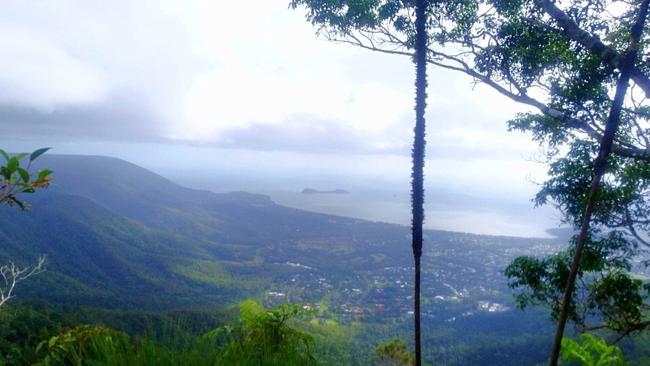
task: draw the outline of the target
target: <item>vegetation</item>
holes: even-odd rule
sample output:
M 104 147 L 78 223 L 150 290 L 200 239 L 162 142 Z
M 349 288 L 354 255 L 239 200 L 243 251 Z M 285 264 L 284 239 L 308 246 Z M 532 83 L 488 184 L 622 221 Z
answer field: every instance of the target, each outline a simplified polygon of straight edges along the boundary
M 135 338 L 124 333 L 100 326 L 81 325 L 66 330 L 39 343 L 36 349 L 40 365 L 218 365 L 304 365 L 317 364 L 310 348 L 313 341 L 311 336 L 303 331 L 293 327 L 289 323 L 303 312 L 300 305 L 283 305 L 269 312 L 256 302 L 248 300 L 242 303 L 240 318 L 233 323 L 192 338 L 187 342 L 181 344 L 178 339 L 172 338 L 155 341 L 150 338 Z
M 566 319 L 578 322 L 582 329 L 607 327 L 625 335 L 645 329 L 650 324 L 643 316 L 648 295 L 646 286 L 629 274 L 629 264 L 640 246 L 650 247 L 647 241 L 649 205 L 648 194 L 650 157 L 648 140 L 649 116 L 645 96 L 650 95 L 650 80 L 647 75 L 647 33 L 644 29 L 647 7 L 646 1 L 620 2 L 609 1 L 556 3 L 549 1 L 456 1 L 430 2 L 427 30 L 430 43 L 427 60 L 430 64 L 465 74 L 517 102 L 534 108 L 539 112 L 521 114 L 509 123 L 510 129 L 529 132 L 544 148 L 550 176 L 535 199 L 538 204 L 553 203 L 563 211 L 566 221 L 582 229 L 567 250 L 546 259 L 518 258 L 507 270 L 512 286 L 520 291 L 517 298 L 520 305 L 546 304 L 551 307 L 551 315 L 559 321 L 551 364 L 556 362 Z M 414 56 L 415 39 L 414 2 L 385 0 L 369 1 L 347 1 L 293 0 L 290 5 L 307 7 L 307 19 L 317 26 L 320 34 L 331 40 L 385 53 Z M 579 285 L 580 301 L 573 300 L 574 282 Z M 633 81 L 632 92 L 627 94 L 628 78 Z M 585 326 L 586 319 L 603 322 Z
M 7 205 L 11 207 L 15 204 L 23 210 L 30 208 L 26 203 L 18 198 L 18 194 L 29 193 L 34 193 L 36 189 L 49 187 L 52 171 L 48 169 L 43 169 L 39 170 L 35 177 L 31 177 L 30 169 L 32 162 L 49 150 L 49 148 L 41 148 L 29 154 L 24 153 L 11 156 L 5 151 L 0 149 L 0 153 L 6 162 L 0 166 L 0 206 Z M 0 266 L 0 308 L 15 296 L 14 291 L 17 284 L 44 270 L 45 257 L 40 257 L 35 265 L 22 267 L 16 265 L 12 260 L 7 264 Z M 29 162 L 27 167 L 21 167 L 21 160 L 29 155 Z
M 379 345 L 375 351 L 372 361 L 374 365 L 381 366 L 411 366 L 415 364 L 415 358 L 413 354 L 408 351 L 408 345 L 400 339 L 394 339 L 390 341 Z
M 621 122 L 621 113 L 624 101 L 629 88 L 628 84 L 632 74 L 638 54 L 638 46 L 646 21 L 649 2 L 644 0 L 639 7 L 638 14 L 630 29 L 630 39 L 624 59 L 620 67 L 620 76 L 616 83 L 615 95 L 608 114 L 598 154 L 593 163 L 593 175 L 583 214 L 581 218 L 580 231 L 575 243 L 575 252 L 572 259 L 558 318 L 558 324 L 551 355 L 550 365 L 556 365 L 559 357 L 565 327 L 571 308 L 576 279 L 581 263 L 583 249 L 588 239 L 593 211 L 597 201 L 601 182 L 606 171 L 608 159 Z M 620 272 L 616 272 L 617 279 L 622 278 L 623 282 L 617 281 L 616 286 L 627 285 L 630 278 Z M 638 301 L 636 308 L 631 310 L 637 322 L 640 317 L 640 308 L 643 304 Z M 615 292 L 616 288 L 609 287 L 600 293 L 608 293 Z M 629 313 L 629 307 L 624 309 L 615 309 L 614 311 L 620 313 Z M 640 286 L 627 287 L 638 292 Z M 639 327 L 635 323 L 633 327 Z M 629 328 L 624 332 L 629 332 Z
M 414 138 L 412 154 L 412 180 L 411 189 L 412 211 L 412 225 L 411 230 L 415 277 L 414 282 L 414 333 L 415 355 L 415 365 L 420 366 L 422 362 L 421 335 L 421 311 L 420 307 L 421 289 L 421 261 L 423 241 L 424 207 L 424 176 L 425 148 L 426 144 L 425 137 L 426 130 L 425 125 L 426 95 L 427 82 L 426 75 L 426 53 L 427 41 L 426 37 L 427 9 L 428 0 L 417 0 L 416 5 L 416 32 L 415 51 L 416 79 L 415 83 L 416 89 L 415 107 L 416 115 L 416 121 L 414 129 Z
M 299 303 L 312 309 L 314 314 L 296 322 L 313 337 L 312 353 L 323 364 L 366 365 L 377 345 L 396 337 L 408 340 L 412 334 L 412 256 L 403 246 L 409 228 L 298 211 L 273 204 L 267 197 L 243 194 L 216 194 L 185 189 L 143 169 L 115 159 L 92 157 L 46 155 L 38 162 L 57 171 L 57 183 L 45 194 L 36 194 L 29 198 L 35 209 L 17 215 L 9 210 L 0 210 L 1 257 L 27 261 L 35 252 L 48 255 L 48 274 L 20 286 L 19 302 L 9 303 L 7 317 L 24 304 L 46 313 L 45 318 L 74 318 L 59 327 L 69 329 L 84 324 L 109 328 L 129 335 L 133 344 L 146 339 L 165 351 L 191 349 L 197 338 L 237 317 L 239 301 L 252 297 L 270 309 L 284 303 Z M 543 361 L 550 336 L 550 324 L 540 311 L 514 313 L 508 288 L 502 271 L 515 255 L 551 252 L 558 244 L 555 240 L 497 237 L 426 230 L 423 254 L 423 358 L 431 363 L 456 366 L 485 363 L 527 365 Z M 638 348 L 624 351 L 633 358 Z M 150 189 L 158 194 L 142 199 Z
M 244 365 L 312 365 L 317 363 L 311 349 L 314 339 L 304 331 L 291 327 L 289 321 L 303 313 L 302 306 L 298 304 L 294 305 L 283 304 L 272 311 L 268 311 L 255 301 L 249 300 L 240 304 L 241 312 L 240 318 L 234 326 L 225 326 L 205 335 L 210 339 L 225 339 L 223 353 L 219 362 L 225 365 L 239 364 Z
M 40 342 L 61 333 L 64 327 L 70 326 L 75 323 L 68 317 L 63 315 L 59 312 L 46 311 L 8 304 L 0 314 L 0 364 L 10 366 L 33 365 L 40 359 L 36 352 L 36 348 Z
M 35 177 L 29 172 L 32 163 L 40 156 L 47 152 L 50 148 L 43 148 L 35 151 L 30 154 L 23 153 L 11 156 L 5 151 L 0 149 L 0 154 L 5 159 L 5 164 L 0 166 L 0 205 L 5 204 L 9 206 L 17 205 L 23 210 L 29 207 L 26 203 L 18 198 L 18 194 L 29 193 L 34 193 L 36 189 L 49 187 L 52 171 L 48 169 L 42 169 L 37 172 Z M 27 167 L 21 167 L 21 161 L 29 155 L 29 161 Z
M 259 365 L 260 355 L 269 355 L 262 364 L 381 365 L 412 365 L 415 357 L 408 350 L 406 343 L 396 339 L 379 343 L 375 337 L 376 347 L 372 352 L 364 352 L 359 341 L 366 335 L 385 333 L 385 329 L 369 328 L 355 330 L 344 326 L 314 322 L 316 314 L 301 310 L 299 305 L 284 305 L 269 311 L 252 301 L 240 303 L 240 316 L 231 322 L 222 314 L 218 321 L 222 324 L 210 330 L 204 330 L 211 317 L 206 312 L 199 318 L 189 313 L 172 315 L 176 320 L 159 318 L 148 324 L 145 331 L 116 330 L 125 314 L 116 313 L 112 321 L 98 313 L 92 314 L 92 319 L 103 319 L 112 325 L 98 323 L 87 325 L 73 315 L 61 316 L 59 311 L 29 309 L 21 306 L 11 306 L 0 315 L 0 364 L 7 365 L 43 364 L 58 365 L 107 365 L 116 364 L 143 365 L 219 365 L 244 364 Z M 532 349 L 523 349 L 512 341 L 504 342 L 505 337 L 487 337 L 482 345 L 474 339 L 463 346 L 462 338 L 471 335 L 461 333 L 444 346 L 450 355 L 438 354 L 437 362 L 444 365 L 501 364 L 514 360 L 516 364 L 527 365 L 535 364 L 534 359 L 520 358 L 519 353 L 530 353 Z M 565 361 L 577 361 L 576 357 L 597 360 L 609 360 L 620 354 L 620 348 L 607 345 L 601 340 L 585 336 L 580 343 L 568 340 L 565 349 Z M 294 313 L 282 325 L 276 321 L 288 313 Z M 138 318 L 130 314 L 128 325 L 138 324 Z M 480 348 L 498 342 L 498 349 Z M 154 319 L 149 315 L 141 314 L 140 317 Z M 205 320 L 203 326 L 195 327 Z M 449 333 L 439 336 L 451 337 Z
M 17 284 L 29 278 L 30 277 L 43 271 L 44 269 L 45 257 L 40 257 L 37 264 L 21 268 L 12 262 L 8 264 L 0 266 L 0 308 L 10 300 L 15 297 L 14 292 Z
M 405 259 L 400 246 L 407 232 L 399 227 L 304 212 L 275 205 L 268 197 L 238 193 L 220 195 L 186 189 L 134 166 L 109 160 L 90 162 L 81 158 L 61 158 L 62 184 L 48 197 L 32 196 L 43 208 L 17 216 L 0 211 L 0 260 L 9 264 L 0 266 L 0 365 L 295 365 L 344 364 L 421 365 L 423 357 L 447 364 L 530 364 L 547 359 L 536 350 L 548 346 L 551 331 L 535 312 L 512 318 L 508 287 L 515 290 L 515 304 L 521 308 L 543 305 L 557 323 L 549 364 L 555 366 L 561 353 L 564 361 L 589 365 L 624 365 L 623 346 L 640 356 L 631 362 L 648 363 L 650 283 L 632 272 L 649 264 L 638 259 L 650 249 L 650 73 L 649 33 L 645 28 L 650 0 L 607 0 L 556 2 L 549 0 L 290 0 L 291 7 L 306 7 L 307 19 L 328 39 L 379 52 L 413 57 L 416 65 L 416 118 L 412 156 L 412 244 L 414 268 Z M 534 111 L 518 115 L 508 123 L 510 130 L 528 132 L 541 147 L 550 170 L 534 202 L 556 205 L 578 233 L 563 250 L 546 241 L 501 247 L 488 239 L 436 232 L 436 252 L 426 251 L 423 227 L 426 81 L 426 64 L 464 74 Z M 0 205 L 29 209 L 21 196 L 50 186 L 52 170 L 30 171 L 34 162 L 49 149 L 11 156 L 0 149 Z M 35 253 L 46 253 L 54 270 L 41 281 L 22 287 L 24 304 L 10 304 L 16 285 L 43 270 L 44 256 L 34 266 L 18 266 Z M 212 307 L 228 309 L 248 297 L 256 298 L 239 303 L 239 316 L 235 321 L 220 313 L 201 318 Z M 580 342 L 564 337 L 567 321 L 577 326 Z M 415 354 L 398 338 L 413 332 Z M 196 313 L 175 317 L 163 313 L 180 307 Z M 611 338 L 612 345 L 588 333 L 597 331 Z M 423 261 L 434 269 L 421 279 Z M 433 335 L 421 337 L 423 321 Z
M 627 364 L 619 347 L 612 345 L 608 345 L 604 339 L 600 339 L 590 334 L 583 334 L 579 336 L 582 343 L 566 338 L 562 339 L 562 360 L 569 362 L 577 362 L 582 366 L 624 366 Z

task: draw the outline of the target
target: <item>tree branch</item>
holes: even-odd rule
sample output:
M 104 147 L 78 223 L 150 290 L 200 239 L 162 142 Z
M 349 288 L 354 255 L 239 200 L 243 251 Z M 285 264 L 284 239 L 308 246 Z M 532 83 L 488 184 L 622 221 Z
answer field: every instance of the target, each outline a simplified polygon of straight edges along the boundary
M 615 68 L 620 70 L 625 58 L 614 49 L 606 45 L 597 37 L 580 28 L 570 17 L 550 0 L 537 0 L 538 5 L 553 19 L 555 20 L 562 29 L 564 34 L 574 41 L 577 42 L 601 58 L 603 62 Z M 631 79 L 650 97 L 650 79 L 645 75 L 635 66 L 630 72 Z
M 0 266 L 0 277 L 2 277 L 2 284 L 0 284 L 0 308 L 6 303 L 14 297 L 13 292 L 17 284 L 40 272 L 44 271 L 45 257 L 41 256 L 38 260 L 36 265 L 31 267 L 29 266 L 22 268 L 18 267 L 12 262 L 6 265 Z
M 557 121 L 569 128 L 584 132 L 591 138 L 597 141 L 602 140 L 602 133 L 583 120 L 569 116 L 563 112 L 549 106 L 545 103 L 528 95 L 525 89 L 515 84 L 515 91 L 503 85 L 489 75 L 485 75 L 477 71 L 467 62 L 459 57 L 441 52 L 428 47 L 427 63 L 446 69 L 463 73 L 491 87 L 501 94 L 516 102 L 528 105 L 538 110 L 544 115 Z M 386 27 L 380 27 L 376 31 L 361 31 L 361 36 L 348 32 L 341 38 L 334 35 L 327 35 L 328 40 L 339 43 L 347 44 L 373 51 L 388 54 L 413 57 L 414 53 L 408 49 L 406 42 L 398 37 Z M 616 142 L 612 148 L 612 153 L 621 156 L 650 162 L 650 147 L 642 148 Z M 383 46 L 384 43 L 391 44 L 396 48 L 388 48 Z M 384 38 L 381 42 L 377 41 L 378 37 Z M 515 82 L 510 79 L 510 83 Z

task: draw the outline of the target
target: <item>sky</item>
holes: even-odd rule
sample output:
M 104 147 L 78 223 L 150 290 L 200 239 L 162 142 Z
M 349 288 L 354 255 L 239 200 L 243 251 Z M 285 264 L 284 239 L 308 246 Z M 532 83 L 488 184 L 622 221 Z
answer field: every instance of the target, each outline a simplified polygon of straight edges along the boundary
M 0 145 L 14 151 L 52 146 L 55 153 L 96 154 L 116 156 L 144 166 L 187 185 L 214 190 L 297 191 L 306 185 L 327 189 L 337 186 L 367 191 L 408 192 L 409 158 L 413 119 L 413 66 L 409 58 L 375 53 L 319 39 L 301 9 L 289 9 L 287 0 L 255 0 L 239 2 L 200 0 L 170 1 L 50 1 L 2 1 L 0 20 Z M 558 219 L 548 210 L 534 211 L 530 202 L 546 169 L 537 160 L 539 149 L 526 135 L 507 132 L 506 121 L 525 109 L 465 76 L 430 68 L 427 117 L 428 139 L 426 171 L 428 202 L 459 202 L 454 212 L 441 206 L 430 206 L 432 214 L 429 227 L 485 233 L 532 236 L 540 235 Z M 386 219 L 381 214 L 366 218 Z

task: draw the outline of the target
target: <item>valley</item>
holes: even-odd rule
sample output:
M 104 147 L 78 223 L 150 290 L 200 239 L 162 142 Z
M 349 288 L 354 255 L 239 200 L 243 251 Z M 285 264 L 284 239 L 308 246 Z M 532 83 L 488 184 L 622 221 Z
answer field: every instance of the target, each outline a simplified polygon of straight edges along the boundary
M 22 303 L 75 304 L 82 307 L 164 312 L 180 309 L 212 309 L 232 307 L 247 298 L 257 299 L 269 308 L 284 303 L 301 303 L 304 309 L 312 311 L 314 321 L 346 327 L 367 327 L 369 340 L 361 340 L 365 354 L 370 352 L 373 344 L 408 331 L 412 317 L 412 268 L 408 227 L 303 211 L 278 205 L 266 196 L 239 192 L 220 194 L 184 188 L 154 173 L 117 159 L 98 157 L 49 155 L 39 163 L 54 169 L 56 179 L 50 189 L 27 197 L 33 209 L 23 213 L 0 212 L 0 238 L 3 248 L 0 260 L 28 260 L 42 254 L 48 257 L 47 273 L 25 284 L 18 295 Z M 515 307 L 502 270 L 515 257 L 521 255 L 543 255 L 554 251 L 562 245 L 558 240 L 491 236 L 427 230 L 423 260 L 423 319 L 431 357 L 441 357 L 452 344 L 467 350 L 446 355 L 451 366 L 455 357 L 461 362 L 471 355 L 510 345 L 518 349 L 546 339 L 539 336 L 552 328 L 542 311 L 522 312 Z M 522 353 L 523 358 L 543 357 L 543 347 L 539 353 Z M 369 331 L 378 326 L 382 331 Z M 513 358 L 513 365 L 522 358 Z

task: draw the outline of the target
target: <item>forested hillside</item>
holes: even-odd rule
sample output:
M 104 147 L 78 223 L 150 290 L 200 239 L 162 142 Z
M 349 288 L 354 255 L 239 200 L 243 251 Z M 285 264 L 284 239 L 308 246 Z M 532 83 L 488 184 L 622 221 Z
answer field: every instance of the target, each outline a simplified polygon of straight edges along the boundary
M 396 268 L 410 266 L 410 259 L 402 249 L 408 233 L 404 227 L 307 212 L 276 205 L 266 196 L 243 193 L 217 194 L 184 188 L 146 170 L 117 159 L 76 156 L 49 156 L 40 163 L 54 168 L 57 179 L 49 190 L 29 197 L 34 209 L 26 212 L 2 212 L 1 232 L 7 245 L 7 258 L 27 258 L 42 253 L 49 257 L 52 284 L 68 280 L 67 291 L 48 291 L 53 300 L 69 300 L 75 287 L 81 291 L 75 301 L 98 305 L 103 297 L 105 301 L 149 307 L 219 305 L 237 302 L 228 291 L 236 288 L 243 297 L 269 287 L 273 278 L 283 278 L 296 273 L 319 271 L 354 278 L 355 273 L 379 271 L 378 266 Z M 454 251 L 476 251 L 476 255 L 444 259 L 446 267 L 455 262 L 486 266 L 493 262 L 505 263 L 508 257 L 528 250 L 550 248 L 554 243 L 548 240 L 489 237 L 441 232 L 429 232 L 428 237 L 438 257 Z M 164 297 L 142 296 L 147 289 Z M 484 271 L 476 279 L 492 280 Z M 472 268 L 467 268 L 463 277 L 472 277 Z M 485 263 L 485 255 L 495 258 Z
M 71 305 L 89 309 L 77 315 L 85 321 L 104 323 L 129 331 L 134 326 L 102 313 L 101 309 L 128 311 L 168 311 L 192 309 L 210 312 L 234 306 L 246 298 L 254 298 L 270 307 L 289 302 L 300 303 L 315 311 L 314 320 L 340 325 L 352 343 L 358 343 L 367 359 L 375 345 L 409 330 L 411 283 L 409 269 L 412 265 L 407 250 L 408 230 L 404 227 L 308 212 L 279 206 L 265 196 L 242 193 L 218 194 L 184 188 L 149 171 L 120 160 L 102 157 L 49 155 L 39 163 L 55 171 L 55 181 L 47 191 L 28 196 L 32 209 L 24 212 L 1 211 L 0 230 L 4 249 L 1 259 L 29 261 L 40 255 L 47 255 L 47 272 L 22 285 L 17 294 L 20 303 L 71 309 Z M 431 231 L 426 233 L 423 317 L 428 330 L 425 340 L 429 354 L 459 365 L 471 359 L 479 359 L 507 344 L 509 356 L 493 356 L 504 362 L 543 357 L 543 353 L 525 352 L 526 348 L 543 341 L 538 330 L 549 325 L 542 314 L 515 311 L 502 270 L 515 255 L 550 251 L 557 245 L 553 240 L 498 237 Z M 361 336 L 363 327 L 370 333 Z

